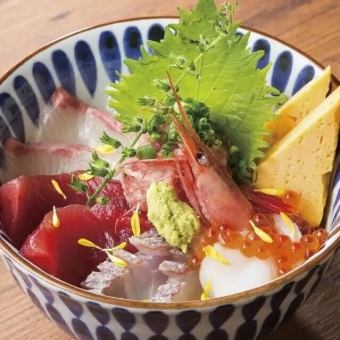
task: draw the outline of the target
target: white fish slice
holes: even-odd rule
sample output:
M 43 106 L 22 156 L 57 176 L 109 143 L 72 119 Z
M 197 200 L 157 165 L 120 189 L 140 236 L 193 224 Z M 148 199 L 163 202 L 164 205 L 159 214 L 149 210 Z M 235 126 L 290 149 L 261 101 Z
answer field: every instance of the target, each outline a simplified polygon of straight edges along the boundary
M 165 275 L 169 277 L 174 277 L 183 276 L 187 271 L 188 273 L 189 266 L 185 263 L 178 262 L 174 261 L 165 260 L 160 263 L 160 264 L 158 269 Z
M 94 271 L 88 275 L 86 279 L 81 285 L 82 287 L 98 294 L 113 296 L 123 298 L 127 298 L 124 285 L 125 279 L 129 274 L 129 270 L 117 266 L 109 261 L 105 261 L 98 266 L 99 271 Z
M 170 277 L 165 284 L 161 285 L 158 289 L 156 293 L 151 299 L 151 301 L 156 302 L 167 302 L 165 303 L 173 302 L 194 300 L 199 298 L 202 290 L 201 287 L 197 271 L 190 271 L 180 277 Z
M 147 255 L 139 253 L 133 254 L 127 251 L 122 249 L 114 251 L 114 255 L 122 259 L 128 263 L 129 275 L 125 277 L 124 284 L 126 295 L 129 299 L 142 300 L 148 299 L 156 293 L 158 287 L 166 281 L 166 277 L 158 270 L 159 264 L 163 261 L 164 257 Z M 146 276 L 145 273 L 149 273 Z
M 153 228 L 148 231 L 138 236 L 133 236 L 129 238 L 130 243 L 136 247 L 140 253 L 149 255 L 158 256 L 169 256 L 171 248 L 164 238 L 157 233 L 156 229 Z
M 40 121 L 40 127 L 37 131 L 32 140 L 33 142 L 54 143 L 77 144 L 81 144 L 93 147 L 97 147 L 100 143 L 99 139 L 102 135 L 104 131 L 112 137 L 118 139 L 124 144 L 128 143 L 128 138 L 122 132 L 122 125 L 114 117 L 112 113 L 104 112 L 92 107 L 72 96 L 62 88 L 56 90 L 52 97 L 51 106 L 47 105 Z
M 4 167 L 1 170 L 0 177 L 2 184 L 21 175 L 48 175 L 57 174 L 65 172 L 70 172 L 87 169 L 91 156 L 91 150 L 89 147 L 81 145 L 75 145 L 55 144 L 55 145 L 40 143 L 23 143 L 14 139 L 8 139 L 5 143 L 4 147 L 5 163 Z

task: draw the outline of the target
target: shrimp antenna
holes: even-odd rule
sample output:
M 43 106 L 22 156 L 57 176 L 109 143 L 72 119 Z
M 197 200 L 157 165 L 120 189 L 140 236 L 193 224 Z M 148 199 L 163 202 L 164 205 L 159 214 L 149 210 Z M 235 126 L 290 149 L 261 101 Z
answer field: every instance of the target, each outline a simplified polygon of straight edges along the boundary
M 205 145 L 197 134 L 193 127 L 189 118 L 181 102 L 169 72 L 167 72 L 170 87 L 172 91 L 180 113 L 183 122 L 183 126 L 175 115 L 173 113 L 171 116 L 173 122 L 183 141 L 183 143 L 187 145 L 191 155 L 195 160 L 199 151 L 205 152 L 204 153 L 210 163 L 218 168 L 220 168 L 217 161 L 215 157 L 209 148 Z M 187 136 L 189 132 L 191 139 L 192 143 L 189 143 L 189 139 Z
M 236 184 L 231 180 L 231 176 L 229 172 L 220 165 L 215 156 L 208 146 L 205 145 L 198 135 L 194 129 L 186 112 L 181 102 L 169 72 L 167 71 L 168 78 L 170 87 L 172 91 L 179 110 L 181 116 L 183 121 L 183 125 L 179 120 L 174 114 L 171 114 L 171 118 L 184 144 L 189 152 L 191 157 L 197 162 L 196 157 L 199 151 L 203 152 L 211 165 L 225 178 L 231 183 L 232 183 L 234 188 L 238 191 Z

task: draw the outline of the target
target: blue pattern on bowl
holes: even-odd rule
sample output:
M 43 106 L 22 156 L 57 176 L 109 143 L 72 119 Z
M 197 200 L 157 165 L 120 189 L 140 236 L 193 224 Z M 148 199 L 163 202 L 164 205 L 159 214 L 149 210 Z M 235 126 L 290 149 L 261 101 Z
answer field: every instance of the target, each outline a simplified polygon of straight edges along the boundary
M 302 69 L 298 75 L 296 79 L 293 91 L 293 95 L 294 94 L 297 92 L 305 85 L 314 78 L 315 72 L 314 68 L 312 66 L 308 65 Z
M 69 58 L 66 53 L 62 50 L 59 49 L 52 52 L 52 62 L 59 81 L 60 82 L 60 86 L 67 90 L 67 91 L 73 95 L 76 95 L 76 85 L 74 72 L 72 64 Z
M 141 54 L 140 48 L 143 43 L 140 31 L 137 26 L 129 26 L 125 31 L 123 39 L 123 43 L 125 55 L 128 58 L 136 59 L 140 58 Z
M 108 31 L 105 31 L 100 34 L 99 43 L 99 48 L 101 59 L 107 74 L 111 82 L 119 81 L 119 75 L 121 72 L 122 64 L 121 55 L 117 40 L 112 32 Z
M 0 140 L 3 141 L 8 137 L 8 134 L 13 137 L 20 139 L 21 141 L 25 141 L 25 132 L 22 112 L 21 111 L 16 101 L 10 94 L 6 92 L 2 92 L 0 95 L 0 104 L 1 116 L 0 114 L 1 119 L 4 123 L 2 131 L 3 135 L 0 136 Z
M 278 56 L 274 63 L 273 69 L 273 73 L 271 81 L 271 85 L 278 89 L 282 92 L 284 92 L 288 83 L 291 74 L 292 68 L 293 58 L 292 53 L 288 51 L 284 51 Z
M 56 89 L 55 83 L 51 74 L 46 65 L 40 62 L 36 62 L 33 66 L 33 76 L 36 84 L 45 102 L 46 104 Z
M 6 257 L 5 262 L 16 281 L 37 307 L 53 321 L 64 330 L 79 339 L 166 339 L 231 339 L 240 340 L 260 338 L 272 332 L 282 322 L 292 315 L 317 287 L 324 273 L 330 265 L 336 254 L 331 254 L 318 264 L 292 281 L 273 291 L 269 291 L 262 295 L 235 303 L 201 309 L 174 310 L 171 314 L 160 310 L 153 310 L 116 307 L 104 303 L 100 303 L 77 297 L 72 293 L 68 294 L 65 301 L 65 293 L 54 289 L 49 283 L 45 282 L 46 287 L 51 295 L 46 299 L 45 293 L 41 289 L 41 284 L 23 268 Z
M 5 253 L 4 260 L 12 275 L 23 290 L 40 310 L 63 329 L 79 339 L 239 339 L 253 339 L 267 335 L 296 310 L 317 286 L 335 254 L 330 252 L 324 259 L 298 276 L 292 281 L 251 298 L 244 298 L 233 303 L 218 305 L 206 308 L 162 310 L 124 307 L 119 303 L 114 305 L 81 296 L 67 289 L 63 289 L 43 278 L 18 261 L 13 261 Z M 29 141 L 30 131 L 34 129 L 44 105 L 50 98 L 55 88 L 61 86 L 84 101 L 91 102 L 99 108 L 105 109 L 104 88 L 108 82 L 120 80 L 118 74 L 128 71 L 122 61 L 125 57 L 138 58 L 140 54 L 139 45 L 149 39 L 159 41 L 164 35 L 163 27 L 174 19 L 143 19 L 103 26 L 77 34 L 54 44 L 34 56 L 19 67 L 0 85 L 0 147 L 4 140 L 10 136 Z M 289 47 L 259 33 L 251 33 L 249 46 L 253 51 L 264 50 L 264 55 L 257 65 L 261 69 L 270 63 L 274 66 L 268 75 L 268 82 L 290 96 L 323 71 L 318 65 Z M 334 181 L 327 224 L 330 231 L 340 220 L 340 170 L 338 165 Z M 14 254 L 18 251 L 8 245 Z M 246 30 L 240 29 L 239 34 L 244 34 Z M 1 239 L 8 241 L 0 232 Z
M 17 96 L 21 102 L 33 124 L 38 125 L 39 118 L 40 114 L 40 110 L 36 95 L 32 88 L 30 84 L 23 76 L 19 75 L 14 79 L 13 86 Z
M 262 58 L 258 61 L 258 63 L 257 67 L 261 69 L 268 65 L 270 57 L 270 46 L 269 42 L 265 39 L 258 39 L 254 44 L 252 50 L 254 51 L 258 51 L 260 50 L 264 52 L 264 54 Z
M 148 31 L 148 39 L 151 40 L 156 41 L 160 41 L 164 36 L 164 30 L 163 25 L 155 23 L 157 24 L 152 24 Z
M 90 46 L 87 42 L 81 40 L 76 43 L 75 50 L 75 57 L 77 66 L 83 80 L 92 97 L 96 91 L 97 83 L 97 67 L 95 59 L 92 50 Z

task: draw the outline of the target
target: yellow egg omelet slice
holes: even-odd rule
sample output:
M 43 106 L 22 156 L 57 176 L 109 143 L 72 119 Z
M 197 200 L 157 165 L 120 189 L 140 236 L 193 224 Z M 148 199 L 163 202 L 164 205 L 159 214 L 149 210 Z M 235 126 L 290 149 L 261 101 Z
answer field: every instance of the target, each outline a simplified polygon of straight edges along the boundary
M 286 102 L 276 113 L 277 119 L 267 124 L 267 127 L 272 134 L 265 138 L 272 145 L 281 139 L 305 117 L 314 109 L 323 102 L 326 97 L 329 88 L 331 76 L 331 68 L 328 66 L 319 77 L 312 80 Z
M 267 188 L 281 188 L 294 191 L 300 194 L 300 199 L 298 210 L 301 216 L 312 225 L 316 226 L 320 224 L 322 218 L 327 196 L 328 185 L 330 174 L 332 170 L 339 132 L 340 112 L 340 86 L 324 100 L 319 106 L 306 116 L 289 132 L 280 140 L 271 147 L 265 158 L 258 166 L 255 186 L 260 189 Z

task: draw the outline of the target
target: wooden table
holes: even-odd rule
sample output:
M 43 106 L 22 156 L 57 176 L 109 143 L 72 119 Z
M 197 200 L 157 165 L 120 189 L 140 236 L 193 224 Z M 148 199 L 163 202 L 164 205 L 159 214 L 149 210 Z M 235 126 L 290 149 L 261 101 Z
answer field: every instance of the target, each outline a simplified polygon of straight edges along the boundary
M 161 15 L 176 15 L 176 6 L 191 7 L 197 0 L 60 0 L 56 1 L 46 0 L 0 0 L 1 21 L 0 26 L 0 74 L 31 52 L 53 39 L 78 29 L 104 22 L 131 17 Z M 296 46 L 325 65 L 332 65 L 334 75 L 340 78 L 340 0 L 273 0 L 269 1 L 257 0 L 241 0 L 237 16 L 246 25 L 274 35 Z M 300 339 L 313 340 L 340 340 L 340 261 L 338 257 L 317 291 L 295 316 L 272 335 L 271 340 L 287 339 L 294 340 Z M 0 340 L 50 340 L 71 339 L 40 314 L 23 295 L 1 263 L 0 268 Z

